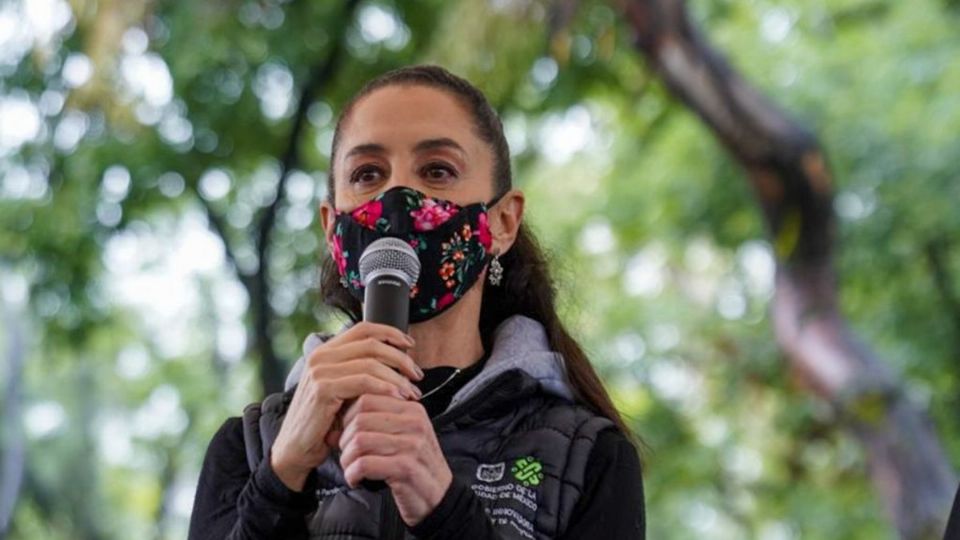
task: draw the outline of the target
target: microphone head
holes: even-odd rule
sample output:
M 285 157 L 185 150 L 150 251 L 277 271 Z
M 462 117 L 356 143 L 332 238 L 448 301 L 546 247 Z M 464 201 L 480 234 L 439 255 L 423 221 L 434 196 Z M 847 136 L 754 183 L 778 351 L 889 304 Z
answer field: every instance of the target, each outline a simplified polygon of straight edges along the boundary
M 385 237 L 374 241 L 364 250 L 359 259 L 359 269 L 361 281 L 365 287 L 369 278 L 382 273 L 387 272 L 405 281 L 408 287 L 412 287 L 417 281 L 420 271 L 420 263 L 415 251 L 407 242 L 401 239 L 392 237 Z

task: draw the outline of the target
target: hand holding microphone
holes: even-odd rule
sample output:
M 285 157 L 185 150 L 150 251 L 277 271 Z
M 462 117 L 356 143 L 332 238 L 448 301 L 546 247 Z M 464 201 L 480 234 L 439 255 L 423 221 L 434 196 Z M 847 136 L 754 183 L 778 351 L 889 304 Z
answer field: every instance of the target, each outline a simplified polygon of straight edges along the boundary
M 371 244 L 361 255 L 361 276 L 365 284 L 364 321 L 319 346 L 308 357 L 297 388 L 271 453 L 271 465 L 280 479 L 290 488 L 300 491 L 309 472 L 327 458 L 340 436 L 339 416 L 343 404 L 364 394 L 392 396 L 399 399 L 418 399 L 419 391 L 409 380 L 420 380 L 423 374 L 406 352 L 413 346 L 412 338 L 406 335 L 410 288 L 419 275 L 419 262 L 413 250 L 404 241 L 394 238 L 383 238 Z
M 326 459 L 340 436 L 338 416 L 344 403 L 365 394 L 387 396 L 400 400 L 417 399 L 420 391 L 409 381 L 421 379 L 422 373 L 405 351 L 414 346 L 412 338 L 393 327 L 366 322 L 362 322 L 317 347 L 306 360 L 297 388 L 271 451 L 270 464 L 279 478 L 290 488 L 297 491 L 301 490 L 310 471 Z
M 452 482 L 452 474 L 437 440 L 432 424 L 423 406 L 415 401 L 372 393 L 360 397 L 348 405 L 342 416 L 343 430 L 339 437 L 340 462 L 349 485 L 375 490 L 389 486 L 401 518 L 409 525 L 415 525 L 437 506 Z M 364 321 L 392 326 L 406 332 L 409 320 L 410 290 L 420 273 L 420 262 L 412 248 L 402 239 L 386 237 L 372 242 L 363 252 L 359 260 L 360 277 L 364 285 Z
M 348 484 L 354 487 L 362 484 L 369 489 L 391 488 L 401 518 L 409 525 L 417 523 L 438 505 L 452 481 L 452 474 L 441 450 L 426 410 L 417 402 L 421 394 L 410 381 L 422 379 L 422 372 L 406 353 L 414 344 L 407 334 L 410 289 L 417 279 L 420 265 L 415 253 L 404 241 L 390 237 L 377 240 L 365 249 L 360 259 L 360 273 L 364 286 L 364 321 L 322 345 L 311 354 L 272 451 L 271 466 L 288 487 L 301 490 L 310 471 L 324 461 L 336 448 Z

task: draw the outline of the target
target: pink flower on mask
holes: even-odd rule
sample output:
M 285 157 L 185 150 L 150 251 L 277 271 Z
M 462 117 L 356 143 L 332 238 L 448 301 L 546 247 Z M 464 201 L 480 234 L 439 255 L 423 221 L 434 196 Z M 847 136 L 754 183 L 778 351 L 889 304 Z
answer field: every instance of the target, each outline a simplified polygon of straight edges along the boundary
M 447 306 L 453 303 L 455 299 L 453 293 L 448 292 L 437 301 L 436 308 L 437 311 L 444 309 Z
M 364 227 L 371 230 L 375 229 L 377 220 L 379 220 L 382 214 L 383 208 L 382 202 L 378 200 L 374 200 L 364 204 L 353 210 L 351 214 L 355 221 Z
M 420 232 L 433 230 L 447 221 L 457 214 L 458 208 L 448 203 L 442 203 L 430 198 L 424 198 L 419 209 L 413 210 L 410 214 L 414 219 L 414 230 Z
M 339 274 L 342 276 L 346 275 L 346 261 L 343 252 L 341 238 L 337 235 L 332 236 L 331 254 L 336 264 Z
M 478 215 L 478 227 L 474 232 L 478 237 L 479 241 L 486 251 L 489 252 L 492 245 L 492 240 L 491 233 L 488 221 L 487 213 L 485 212 Z

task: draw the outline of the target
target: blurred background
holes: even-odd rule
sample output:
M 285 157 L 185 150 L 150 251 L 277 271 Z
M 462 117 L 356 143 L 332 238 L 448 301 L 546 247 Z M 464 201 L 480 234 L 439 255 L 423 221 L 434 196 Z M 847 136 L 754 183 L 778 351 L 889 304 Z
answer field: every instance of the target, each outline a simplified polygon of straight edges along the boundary
M 714 0 L 669 1 L 471 0 L 352 1 L 288 0 L 1 0 L 0 5 L 0 501 L 0 537 L 20 539 L 184 539 L 206 444 L 223 421 L 278 387 L 307 333 L 343 324 L 317 301 L 318 263 L 326 255 L 315 211 L 324 187 L 334 120 L 343 102 L 367 80 L 391 68 L 418 62 L 439 63 L 480 86 L 501 113 L 513 153 L 516 179 L 527 194 L 528 218 L 553 256 L 566 319 L 586 347 L 621 409 L 648 447 L 643 458 L 650 539 L 936 538 L 943 530 L 960 462 L 960 180 L 960 3 L 955 0 Z M 749 169 L 661 76 L 690 56 L 650 56 L 649 31 L 689 37 L 692 27 L 754 87 L 816 136 L 833 180 L 824 239 L 760 209 Z M 873 363 L 852 373 L 888 372 L 880 397 L 868 401 L 849 388 L 819 389 L 796 356 L 781 350 L 771 315 L 779 268 L 790 268 L 798 236 L 835 245 L 817 258 L 837 269 L 836 303 Z M 899 451 L 936 458 L 890 466 L 925 486 L 931 495 L 918 509 L 886 495 L 899 484 L 877 466 L 869 433 L 889 431 Z M 913 411 L 905 416 L 888 415 L 895 402 Z M 735 126 L 743 110 L 729 109 L 726 120 Z M 686 88 L 708 88 L 700 78 Z

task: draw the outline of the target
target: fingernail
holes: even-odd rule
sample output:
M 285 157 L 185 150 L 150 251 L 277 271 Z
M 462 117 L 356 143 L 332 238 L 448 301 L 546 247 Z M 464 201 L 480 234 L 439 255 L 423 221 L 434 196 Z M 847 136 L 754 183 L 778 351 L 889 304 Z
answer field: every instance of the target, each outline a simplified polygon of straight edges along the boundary
M 421 368 L 419 366 L 415 365 L 415 371 L 419 378 L 420 379 L 422 379 L 425 375 L 425 374 Z
M 414 391 L 415 395 L 415 399 L 420 400 L 418 399 L 422 398 L 422 394 L 421 390 L 417 387 L 416 386 L 412 386 L 412 390 Z
M 408 334 L 405 334 L 405 336 L 408 342 L 411 346 L 414 345 L 415 345 L 415 341 L 413 337 Z

